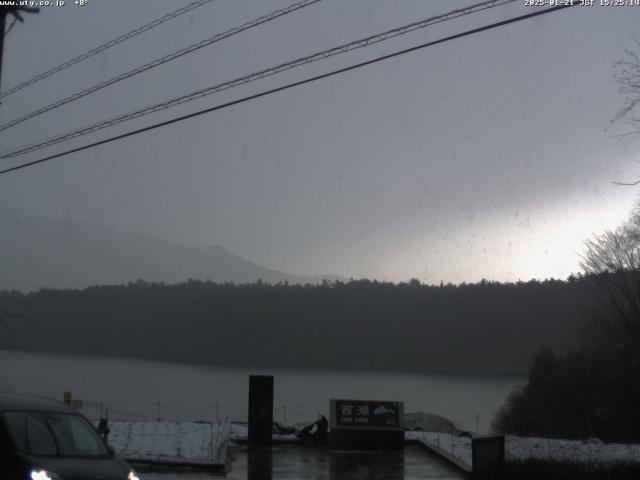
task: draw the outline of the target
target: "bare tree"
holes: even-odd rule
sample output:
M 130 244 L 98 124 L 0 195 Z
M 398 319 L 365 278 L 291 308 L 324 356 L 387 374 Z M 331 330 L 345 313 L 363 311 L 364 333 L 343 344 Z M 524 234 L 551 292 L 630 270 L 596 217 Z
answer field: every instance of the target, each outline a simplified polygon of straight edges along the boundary
M 627 136 L 637 136 L 640 132 L 640 119 L 637 115 L 637 108 L 640 103 L 640 57 L 634 50 L 626 49 L 622 57 L 614 65 L 615 72 L 614 77 L 618 86 L 618 90 L 625 98 L 622 108 L 616 114 L 610 124 L 619 123 L 629 126 L 629 131 L 621 135 L 622 137 Z M 640 48 L 640 42 L 634 38 L 636 45 Z
M 632 362 L 634 368 L 640 367 L 640 209 L 636 207 L 627 223 L 614 230 L 610 230 L 585 242 L 585 250 L 582 256 L 581 266 L 592 282 L 594 289 L 594 316 L 590 325 L 592 337 L 596 344 L 614 354 L 622 354 L 627 360 Z
M 625 138 L 630 137 L 634 140 L 640 133 L 640 119 L 637 112 L 638 106 L 640 103 L 640 56 L 634 50 L 626 49 L 622 57 L 614 65 L 615 72 L 614 76 L 615 80 L 618 85 L 618 90 L 625 98 L 622 108 L 620 108 L 611 121 L 609 129 L 615 124 L 625 125 L 626 131 L 616 136 L 619 138 Z M 622 186 L 634 186 L 640 184 L 640 179 L 632 182 L 614 182 L 615 185 Z M 636 45 L 640 48 L 640 42 L 634 38 Z

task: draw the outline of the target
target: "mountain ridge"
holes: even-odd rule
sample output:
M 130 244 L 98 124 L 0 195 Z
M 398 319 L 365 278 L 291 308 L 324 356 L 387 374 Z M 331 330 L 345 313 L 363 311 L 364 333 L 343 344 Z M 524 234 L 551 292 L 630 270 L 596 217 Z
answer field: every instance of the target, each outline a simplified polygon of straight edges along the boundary
M 0 263 L 0 290 L 12 290 L 31 291 L 43 288 L 84 288 L 92 285 L 121 284 L 139 280 L 154 282 L 177 283 L 191 279 L 225 283 L 248 283 L 260 280 L 266 283 L 287 282 L 297 284 L 320 283 L 324 280 L 335 280 L 338 276 L 296 275 L 265 267 L 242 257 L 221 246 L 191 246 L 145 234 L 121 231 L 83 222 L 65 220 L 60 222 L 15 212 L 2 208 L 0 212 L 0 219 L 6 227 L 0 238 L 0 248 L 3 253 Z

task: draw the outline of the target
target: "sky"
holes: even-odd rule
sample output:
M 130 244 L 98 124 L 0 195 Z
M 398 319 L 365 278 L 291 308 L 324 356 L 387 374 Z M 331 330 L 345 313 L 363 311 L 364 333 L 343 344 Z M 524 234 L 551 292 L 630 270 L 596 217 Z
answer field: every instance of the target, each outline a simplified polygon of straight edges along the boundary
M 0 176 L 0 206 L 64 222 L 87 222 L 112 229 L 141 233 L 189 245 L 222 246 L 251 261 L 292 274 L 325 274 L 396 281 L 416 278 L 426 283 L 565 277 L 578 270 L 583 240 L 623 222 L 638 199 L 638 187 L 616 187 L 613 182 L 639 179 L 638 140 L 617 138 L 624 128 L 609 123 L 625 101 L 615 82 L 613 64 L 629 49 L 640 50 L 633 36 L 640 36 L 640 7 L 596 7 L 575 7 L 445 43 L 76 154 Z M 475 3 L 471 1 L 325 0 L 220 42 L 0 133 L 0 152 L 378 32 Z M 120 73 L 292 3 L 285 1 L 216 0 L 2 100 L 0 123 L 6 122 Z M 83 6 L 43 7 L 39 15 L 28 15 L 6 35 L 1 84 L 3 90 L 190 2 L 165 0 L 90 0 Z M 523 0 L 414 32 L 402 37 L 217 94 L 13 160 L 0 160 L 8 167 L 83 144 L 469 29 L 532 11 Z

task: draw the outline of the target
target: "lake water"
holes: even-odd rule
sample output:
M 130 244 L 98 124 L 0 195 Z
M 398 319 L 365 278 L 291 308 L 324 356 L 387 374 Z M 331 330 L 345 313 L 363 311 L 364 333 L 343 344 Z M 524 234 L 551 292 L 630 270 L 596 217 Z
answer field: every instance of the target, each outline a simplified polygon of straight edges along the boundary
M 381 372 L 355 372 L 273 369 L 222 368 L 125 359 L 43 354 L 19 352 L 0 352 L 0 391 L 63 398 L 63 392 L 71 390 L 74 399 L 83 400 L 83 412 L 90 417 L 97 417 L 101 411 L 108 409 L 110 419 L 221 420 L 246 420 L 248 399 L 248 375 L 253 374 L 275 375 L 274 398 L 274 418 L 292 424 L 314 421 L 319 413 L 328 414 L 329 398 L 346 398 L 405 401 L 405 412 L 429 412 L 449 418 L 458 428 L 475 431 L 477 422 L 479 433 L 487 432 L 491 420 L 514 386 L 524 384 L 524 377 L 422 375 Z

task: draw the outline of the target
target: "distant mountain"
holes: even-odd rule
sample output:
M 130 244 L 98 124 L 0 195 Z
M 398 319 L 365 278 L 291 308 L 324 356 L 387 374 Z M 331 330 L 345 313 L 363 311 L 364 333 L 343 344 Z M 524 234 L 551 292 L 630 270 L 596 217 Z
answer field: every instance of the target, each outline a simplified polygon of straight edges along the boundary
M 0 236 L 0 290 L 9 289 L 29 291 L 45 287 L 68 288 L 82 288 L 90 285 L 121 284 L 138 280 L 172 283 L 193 279 L 240 283 L 253 282 L 259 279 L 267 283 L 287 282 L 292 283 L 319 283 L 326 277 L 316 276 L 297 276 L 269 269 L 244 259 L 219 246 L 211 247 L 198 247 L 188 246 L 140 234 L 117 231 L 86 223 L 56 222 L 0 209 L 0 220 L 3 226 Z

